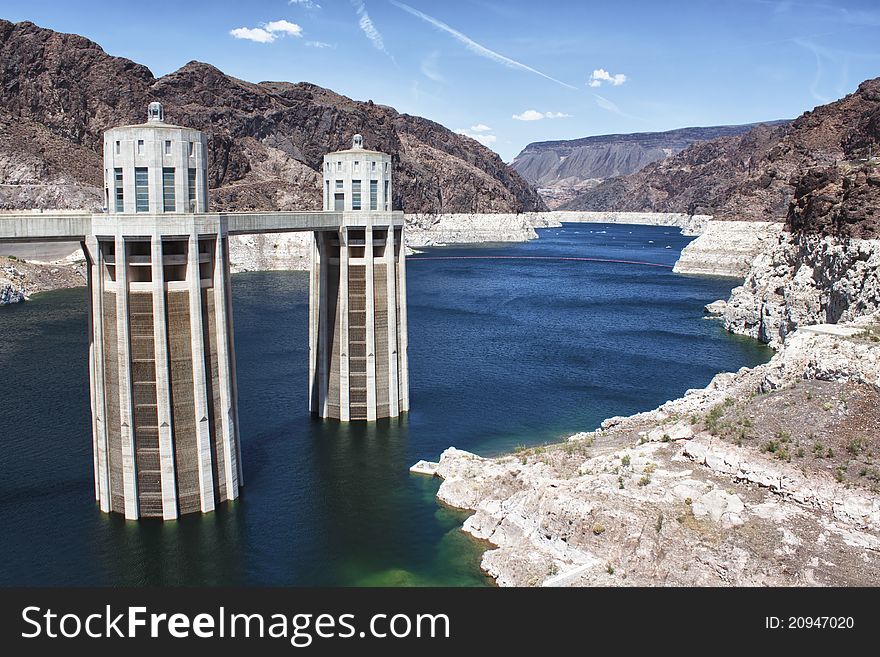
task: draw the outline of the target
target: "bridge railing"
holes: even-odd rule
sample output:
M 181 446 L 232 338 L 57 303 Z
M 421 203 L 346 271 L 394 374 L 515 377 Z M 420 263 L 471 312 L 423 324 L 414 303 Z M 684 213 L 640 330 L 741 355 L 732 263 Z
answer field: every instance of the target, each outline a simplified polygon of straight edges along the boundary
M 79 213 L 67 211 L 51 212 L 0 212 L 0 242 L 80 241 L 90 234 L 114 234 L 120 227 L 126 234 L 137 234 L 140 227 L 145 235 L 153 234 L 157 221 L 163 233 L 190 234 L 195 221 L 197 231 L 201 223 L 208 232 L 214 232 L 224 224 L 230 235 L 308 231 L 335 230 L 341 226 L 384 225 L 402 226 L 403 212 L 335 212 L 317 211 L 295 212 L 247 212 L 180 214 L 141 214 L 113 215 L 101 213 Z

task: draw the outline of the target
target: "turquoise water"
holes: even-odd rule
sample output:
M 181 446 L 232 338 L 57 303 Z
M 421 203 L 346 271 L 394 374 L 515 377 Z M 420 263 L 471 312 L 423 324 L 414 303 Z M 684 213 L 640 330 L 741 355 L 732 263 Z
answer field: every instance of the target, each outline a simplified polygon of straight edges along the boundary
M 419 458 L 435 459 L 449 444 L 487 455 L 592 429 L 605 417 L 650 409 L 692 387 L 704 386 L 715 373 L 767 361 L 771 352 L 754 342 L 725 333 L 717 322 L 702 320 L 704 303 L 726 296 L 735 281 L 679 276 L 666 267 L 560 259 L 567 257 L 646 261 L 670 266 L 689 239 L 663 227 L 570 225 L 541 231 L 542 239 L 523 244 L 431 249 L 408 260 L 411 412 L 401 420 L 349 425 L 312 420 L 307 413 L 307 273 L 250 273 L 232 277 L 245 486 L 240 500 L 206 516 L 187 517 L 176 523 L 132 522 L 100 513 L 94 503 L 88 393 L 86 292 L 82 289 L 47 293 L 30 302 L 0 309 L 0 372 L 4 381 L 0 431 L 0 527 L 4 528 L 0 584 L 77 585 L 207 584 L 285 585 L 486 585 L 478 567 L 482 547 L 458 530 L 465 515 L 439 506 L 434 498 L 438 481 L 408 474 L 407 468 Z

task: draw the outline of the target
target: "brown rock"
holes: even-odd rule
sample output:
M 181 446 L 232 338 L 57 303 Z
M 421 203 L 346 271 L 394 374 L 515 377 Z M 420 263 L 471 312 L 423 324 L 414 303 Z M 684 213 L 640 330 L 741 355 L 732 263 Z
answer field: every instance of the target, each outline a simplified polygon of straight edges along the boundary
M 682 212 L 712 214 L 719 218 L 728 219 L 781 221 L 785 218 L 798 189 L 814 184 L 824 184 L 823 180 L 801 180 L 809 170 L 818 167 L 826 170 L 860 161 L 880 150 L 880 78 L 864 81 L 855 93 L 805 113 L 787 126 L 760 126 L 741 136 L 725 137 L 697 144 L 666 160 L 652 164 L 632 175 L 610 180 L 580 195 L 563 206 L 563 209 Z M 859 229 L 859 233 L 871 233 L 873 229 Z M 857 222 L 856 212 L 848 217 Z
M 363 133 L 367 147 L 394 153 L 394 208 L 410 212 L 518 212 L 544 209 L 536 192 L 491 150 L 432 121 L 399 113 L 388 106 L 356 101 L 309 83 L 265 82 L 255 84 L 233 78 L 206 63 L 194 62 L 157 80 L 147 68 L 123 58 L 109 56 L 96 44 L 80 36 L 56 33 L 27 22 L 15 23 L 0 20 L 0 108 L 0 131 L 15 132 L 13 146 L 0 139 L 0 183 L 46 186 L 41 194 L 6 188 L 0 195 L 0 207 L 82 207 L 85 199 L 65 186 L 87 188 L 91 207 L 99 206 L 102 181 L 100 158 L 103 130 L 116 125 L 143 122 L 146 104 L 154 99 L 164 103 L 168 121 L 201 129 L 209 134 L 211 199 L 217 209 L 312 209 L 320 207 L 319 169 L 325 152 L 347 147 L 354 132 Z M 32 168 L 34 183 L 21 180 L 21 168 Z

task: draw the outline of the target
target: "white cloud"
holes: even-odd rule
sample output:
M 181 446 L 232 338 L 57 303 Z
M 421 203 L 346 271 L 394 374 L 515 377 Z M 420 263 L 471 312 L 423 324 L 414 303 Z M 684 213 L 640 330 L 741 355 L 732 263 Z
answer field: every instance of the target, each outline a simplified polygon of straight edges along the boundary
M 363 0 L 351 0 L 351 3 L 354 8 L 356 13 L 359 17 L 359 27 L 371 42 L 376 49 L 385 52 L 384 41 L 382 35 L 375 26 L 366 10 Z
M 548 111 L 543 113 L 533 109 L 528 109 L 521 113 L 512 115 L 512 119 L 523 121 L 535 121 L 545 119 L 568 118 L 572 115 L 561 112 L 556 112 Z
M 277 20 L 267 23 L 264 27 L 265 30 L 271 33 L 278 33 L 278 32 L 298 37 L 302 36 L 302 28 L 297 24 L 284 20 Z
M 307 46 L 322 49 L 335 49 L 336 45 L 330 43 L 319 41 L 306 41 L 305 44 Z
M 550 76 L 536 69 L 491 50 L 473 40 L 467 36 L 435 18 L 396 0 L 388 0 L 394 5 L 402 10 L 427 22 L 439 29 L 449 34 L 467 48 L 476 54 L 506 66 L 530 72 L 568 88 L 575 89 L 575 87 Z M 359 0 L 351 0 L 354 2 Z
M 249 40 L 260 43 L 270 43 L 276 40 L 276 36 L 264 29 L 260 28 L 248 28 L 242 27 L 230 30 L 229 34 L 237 39 Z
M 260 27 L 253 28 L 241 27 L 230 30 L 229 34 L 237 39 L 249 40 L 259 43 L 272 43 L 280 36 L 288 35 L 298 37 L 302 36 L 302 27 L 286 20 L 276 20 L 265 24 Z
M 492 130 L 490 127 L 482 123 L 478 123 L 478 124 L 471 126 L 470 131 L 477 133 L 488 132 Z
M 516 114 L 512 115 L 512 118 L 516 120 L 527 121 L 533 121 L 540 120 L 544 118 L 544 114 L 532 109 L 530 109 L 525 111 L 518 115 Z
M 491 145 L 497 142 L 497 137 L 492 134 L 482 134 L 485 130 L 475 130 L 475 128 L 482 128 L 486 130 L 492 130 L 483 124 L 479 124 L 469 129 L 459 129 L 455 130 L 456 133 L 468 137 L 477 141 L 487 147 L 491 148 Z
M 321 5 L 316 3 L 311 0 L 288 0 L 288 5 L 297 5 L 309 10 L 317 9 L 321 9 Z
M 589 87 L 599 87 L 604 83 L 608 83 L 614 86 L 619 86 L 625 83 L 628 79 L 626 75 L 621 73 L 611 75 L 607 70 L 600 68 L 594 70 L 590 76 L 588 83 Z

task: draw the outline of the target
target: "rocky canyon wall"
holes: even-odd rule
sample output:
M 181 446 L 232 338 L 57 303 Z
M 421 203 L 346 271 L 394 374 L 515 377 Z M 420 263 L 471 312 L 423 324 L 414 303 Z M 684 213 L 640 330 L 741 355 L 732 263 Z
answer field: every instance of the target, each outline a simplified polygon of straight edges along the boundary
M 801 326 L 849 321 L 880 309 L 880 240 L 847 238 L 809 234 L 782 233 L 774 245 L 755 259 L 743 285 L 734 289 L 724 311 L 724 323 L 728 330 L 758 339 L 778 348 L 787 336 Z

